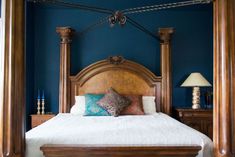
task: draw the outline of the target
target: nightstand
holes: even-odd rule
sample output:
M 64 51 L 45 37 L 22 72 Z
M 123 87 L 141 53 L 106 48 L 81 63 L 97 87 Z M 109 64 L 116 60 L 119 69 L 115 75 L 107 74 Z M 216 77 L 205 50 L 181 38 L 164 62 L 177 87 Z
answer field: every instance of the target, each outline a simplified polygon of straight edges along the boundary
M 42 115 L 34 114 L 35 115 L 31 115 L 31 128 L 33 128 L 47 121 L 55 116 L 54 114 L 46 114 Z
M 211 109 L 200 109 L 182 108 L 176 108 L 175 111 L 175 116 L 178 120 L 187 125 L 203 133 L 212 139 L 213 139 L 213 110 Z

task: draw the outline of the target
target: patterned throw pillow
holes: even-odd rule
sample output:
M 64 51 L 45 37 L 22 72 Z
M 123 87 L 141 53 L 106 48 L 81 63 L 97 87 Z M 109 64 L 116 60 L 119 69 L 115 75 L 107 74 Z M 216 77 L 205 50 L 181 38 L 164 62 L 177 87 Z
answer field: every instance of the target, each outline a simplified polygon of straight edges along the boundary
M 131 101 L 127 98 L 123 96 L 118 94 L 114 89 L 110 88 L 103 98 L 96 103 L 105 109 L 113 116 L 118 116 L 124 108 L 128 106 L 129 104 L 130 106 Z
M 85 97 L 85 112 L 84 116 L 110 116 L 110 114 L 103 108 L 98 105 L 97 102 L 98 101 L 105 96 L 103 95 L 105 94 L 86 94 Z
M 129 106 L 125 107 L 123 111 L 122 110 L 121 115 L 144 115 L 144 111 L 142 101 L 142 96 L 140 95 L 123 95 L 126 97 L 130 100 L 131 100 L 131 104 Z

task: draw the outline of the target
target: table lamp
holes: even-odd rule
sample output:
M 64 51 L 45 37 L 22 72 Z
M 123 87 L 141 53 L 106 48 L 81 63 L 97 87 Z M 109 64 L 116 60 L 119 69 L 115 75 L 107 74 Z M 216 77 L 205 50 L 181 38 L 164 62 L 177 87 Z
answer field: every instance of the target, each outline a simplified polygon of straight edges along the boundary
M 192 109 L 200 109 L 200 87 L 208 87 L 212 85 L 199 73 L 197 72 L 193 73 L 192 72 L 186 80 L 185 80 L 181 86 L 182 87 L 193 87 L 192 94 Z

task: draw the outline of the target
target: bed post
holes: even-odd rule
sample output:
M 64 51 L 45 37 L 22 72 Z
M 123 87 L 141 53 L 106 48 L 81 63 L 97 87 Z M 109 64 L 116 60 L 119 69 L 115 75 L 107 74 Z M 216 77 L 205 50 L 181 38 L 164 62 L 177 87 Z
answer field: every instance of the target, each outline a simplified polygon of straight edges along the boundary
M 171 66 L 171 50 L 170 46 L 171 36 L 172 35 L 174 31 L 173 28 L 160 28 L 158 33 L 159 33 L 160 40 L 161 60 L 161 68 L 162 84 L 161 91 L 162 95 L 162 99 L 161 101 L 162 105 L 161 111 L 169 115 L 171 115 L 172 97 L 172 85 Z
M 235 157 L 235 18 L 235 0 L 215 0 L 214 3 L 214 118 L 213 139 L 216 157 Z
M 69 81 L 70 73 L 70 56 L 71 40 L 72 42 L 71 38 L 74 31 L 72 28 L 68 27 L 58 27 L 57 26 L 56 31 L 60 36 L 61 37 L 60 48 L 60 74 L 59 93 L 59 112 L 61 113 L 65 113 L 69 112 L 70 100 L 70 79 Z
M 1 29 L 0 56 L 0 157 L 24 157 L 25 143 L 25 70 L 24 61 L 25 57 L 24 48 L 24 19 L 25 17 L 24 12 L 25 0 L 2 0 L 1 3 L 2 12 L 1 19 L 2 21 L 0 29 Z

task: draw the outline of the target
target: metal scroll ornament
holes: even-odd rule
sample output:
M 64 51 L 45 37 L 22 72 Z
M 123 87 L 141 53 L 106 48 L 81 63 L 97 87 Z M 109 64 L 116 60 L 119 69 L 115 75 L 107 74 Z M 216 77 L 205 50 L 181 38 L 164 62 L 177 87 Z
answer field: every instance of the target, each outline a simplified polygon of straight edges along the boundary
M 159 37 L 155 35 L 156 34 L 148 30 L 142 25 L 140 24 L 129 16 L 129 15 L 136 14 L 142 14 L 146 12 L 150 12 L 168 9 L 182 7 L 195 5 L 199 5 L 208 4 L 214 1 L 212 0 L 185 0 L 183 1 L 160 4 L 130 8 L 125 9 L 116 11 L 111 9 L 94 6 L 90 6 L 78 3 L 72 2 L 68 0 L 27 0 L 27 1 L 36 3 L 40 3 L 54 5 L 60 6 L 68 8 L 72 8 L 80 10 L 84 10 L 92 12 L 105 14 L 105 17 L 100 18 L 98 21 L 96 21 L 81 32 L 81 34 L 84 34 L 91 30 L 108 22 L 112 28 L 115 24 L 118 24 L 123 27 L 127 22 L 141 31 L 159 40 Z
M 127 19 L 125 15 L 121 12 L 120 11 L 116 11 L 114 14 L 109 17 L 109 22 L 111 27 L 112 27 L 117 23 L 119 23 L 120 26 L 124 26 L 126 22 L 126 18 Z

